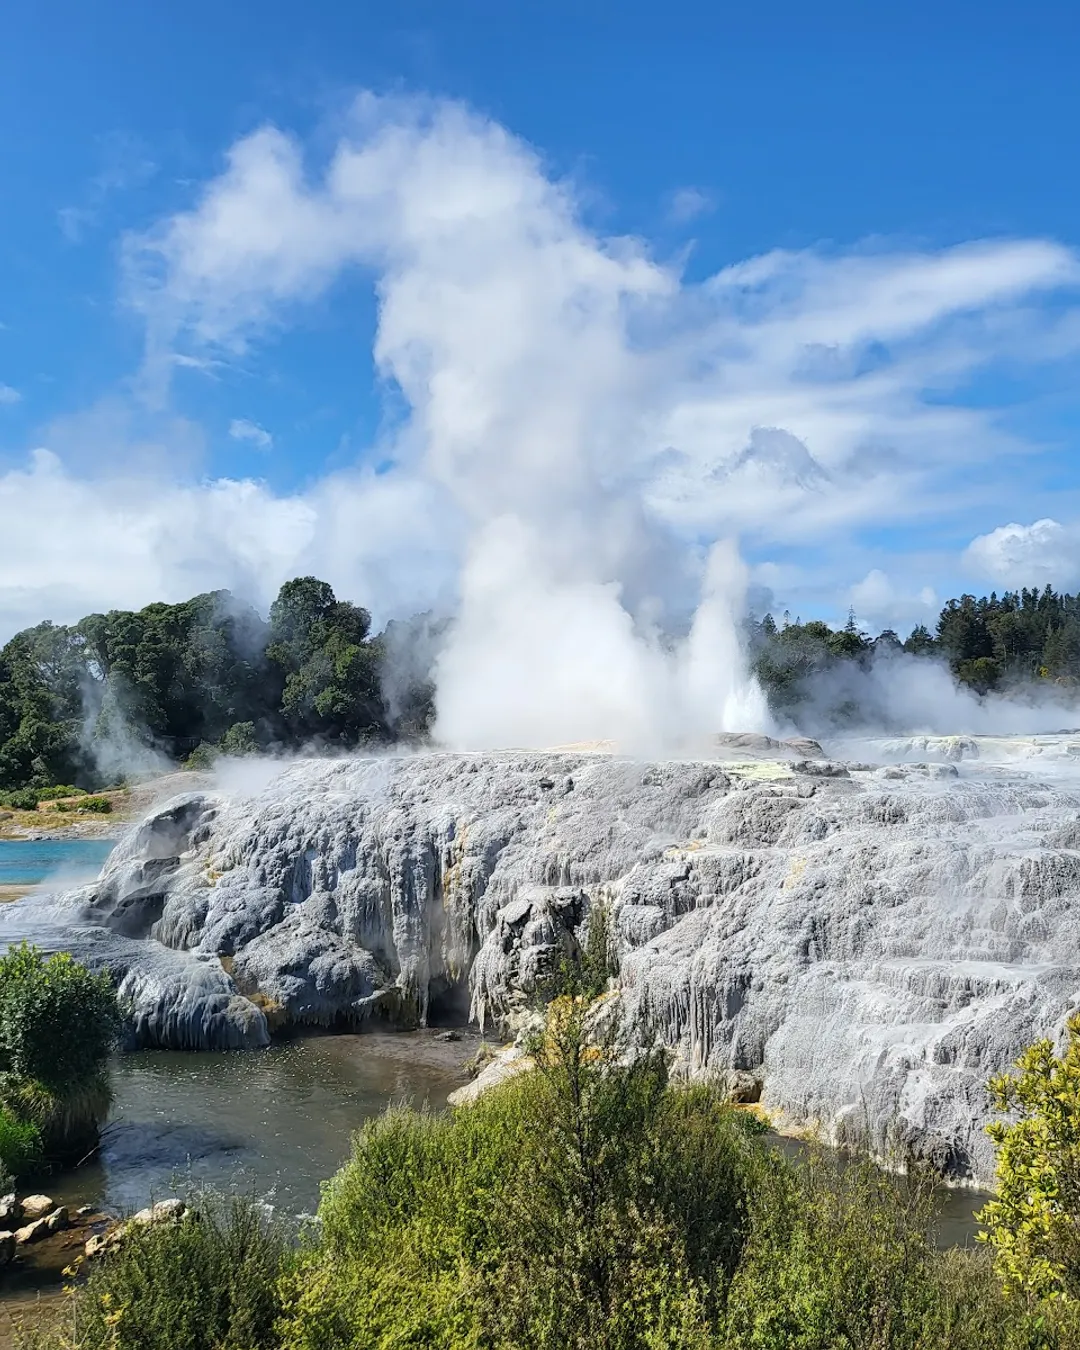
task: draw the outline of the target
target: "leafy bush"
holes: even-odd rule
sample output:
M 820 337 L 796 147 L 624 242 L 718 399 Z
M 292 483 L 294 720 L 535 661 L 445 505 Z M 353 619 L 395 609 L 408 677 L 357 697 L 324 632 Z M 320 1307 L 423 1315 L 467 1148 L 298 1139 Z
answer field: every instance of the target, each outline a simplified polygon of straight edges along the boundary
M 19 1119 L 9 1111 L 0 1106 L 0 1194 L 5 1194 L 9 1188 L 4 1178 L 16 1179 L 39 1168 L 42 1161 L 42 1141 L 40 1132 L 32 1122 Z
M 220 752 L 225 755 L 239 756 L 257 753 L 260 747 L 254 723 L 248 721 L 234 724 L 226 730 L 219 743 Z
M 707 1088 L 683 1091 L 668 1086 L 664 1057 L 648 1054 L 620 1067 L 614 1045 L 595 1044 L 588 1033 L 586 1000 L 562 998 L 550 1010 L 547 1039 L 536 1049 L 537 1071 L 520 1076 L 451 1115 L 439 1117 L 397 1110 L 366 1127 L 356 1139 L 352 1160 L 323 1191 L 321 1242 L 305 1253 L 291 1280 L 281 1342 L 289 1350 L 344 1350 L 358 1344 L 623 1348 L 696 1343 L 704 1334 L 738 1261 L 747 1232 L 751 1142 L 738 1114 Z
M 46 788 L 34 789 L 38 802 L 47 801 L 86 795 L 84 790 L 70 785 L 58 785 Z
M 1080 1014 L 1067 1023 L 1068 1044 L 1064 1056 L 1055 1056 L 1051 1041 L 1041 1040 L 1026 1051 L 1016 1065 L 1017 1072 L 996 1077 L 988 1087 L 998 1111 L 1014 1113 L 1012 1122 L 993 1122 L 987 1129 L 997 1145 L 998 1195 L 980 1213 L 999 1274 L 1009 1288 L 1036 1297 L 1062 1297 L 1080 1301 Z
M 0 794 L 0 802 L 5 806 L 18 810 L 32 811 L 37 809 L 38 793 L 36 789 L 30 788 L 21 788 Z
M 183 762 L 184 769 L 198 771 L 206 771 L 211 769 L 219 756 L 219 752 L 215 746 L 204 742 L 199 744 L 186 758 Z
M 94 1129 L 110 1103 L 106 1062 L 118 1036 L 121 1021 L 115 995 L 107 976 L 93 974 L 64 952 L 47 957 L 24 943 L 0 957 L 0 1099 L 18 1118 L 31 1120 L 40 1129 L 47 1150 L 62 1149 L 66 1143 L 76 1142 Z
M 114 808 L 111 801 L 108 797 L 97 795 L 93 796 L 85 795 L 76 800 L 66 801 L 57 801 L 55 809 L 60 812 L 91 812 L 101 814 L 110 814 Z
M 117 1249 L 92 1268 L 85 1283 L 73 1290 L 55 1328 L 23 1333 L 23 1344 L 36 1350 L 216 1350 L 266 1350 L 277 1345 L 273 1327 L 280 1312 L 278 1285 L 291 1256 L 286 1234 L 253 1199 L 202 1196 L 179 1224 L 150 1226 L 134 1231 Z
M 628 1054 L 603 1027 L 606 1000 L 563 995 L 553 999 L 529 1069 L 453 1113 L 430 1114 L 394 1107 L 355 1136 L 351 1161 L 324 1187 L 318 1225 L 293 1252 L 280 1232 L 249 1202 L 200 1206 L 200 1219 L 140 1233 L 97 1267 L 71 1297 L 69 1333 L 42 1333 L 31 1344 L 48 1350 L 379 1350 L 557 1350 L 997 1350 L 1074 1350 L 1080 1343 L 1080 1304 L 1060 1291 L 1051 1299 L 998 1280 L 989 1250 L 940 1252 L 935 1243 L 936 1189 L 929 1175 L 888 1176 L 866 1159 L 813 1149 L 792 1164 L 760 1138 L 760 1125 L 707 1086 L 673 1086 L 660 1053 Z M 1020 1133 L 1016 1145 L 1036 1159 L 1039 1138 Z

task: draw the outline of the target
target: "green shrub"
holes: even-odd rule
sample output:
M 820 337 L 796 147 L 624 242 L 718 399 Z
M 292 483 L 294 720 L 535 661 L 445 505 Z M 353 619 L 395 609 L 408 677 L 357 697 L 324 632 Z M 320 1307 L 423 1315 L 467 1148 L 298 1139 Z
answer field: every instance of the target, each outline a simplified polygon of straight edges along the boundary
M 23 1345 L 38 1350 L 269 1350 L 278 1343 L 273 1330 L 280 1312 L 279 1283 L 291 1257 L 286 1232 L 253 1200 L 202 1195 L 194 1203 L 194 1208 L 176 1225 L 148 1226 L 129 1235 L 117 1249 L 91 1268 L 86 1281 L 71 1292 L 54 1328 L 23 1333 Z
M 85 795 L 84 790 L 70 785 L 58 785 L 34 790 L 39 803 L 43 801 L 48 801 Z
M 0 1100 L 18 1118 L 31 1120 L 41 1132 L 46 1151 L 62 1150 L 93 1132 L 110 1104 L 107 1061 L 119 1032 L 121 1018 L 115 995 L 107 976 L 94 975 L 64 952 L 47 957 L 23 943 L 0 957 Z
M 6 1194 L 9 1187 L 3 1178 L 16 1179 L 39 1168 L 42 1162 L 42 1138 L 39 1130 L 32 1122 L 18 1118 L 8 1110 L 0 1106 L 0 1194 Z
M 220 754 L 217 747 L 209 743 L 203 742 L 198 745 L 187 757 L 183 762 L 182 768 L 195 771 L 207 771 L 213 768 Z
M 1074 1350 L 1080 1343 L 1080 1306 L 1067 1298 L 1044 1300 L 1001 1284 L 988 1250 L 940 1252 L 936 1246 L 937 1193 L 930 1175 L 887 1176 L 865 1156 L 841 1156 L 816 1146 L 792 1163 L 761 1138 L 759 1122 L 732 1107 L 711 1087 L 670 1084 L 663 1054 L 627 1052 L 603 1027 L 608 1001 L 561 995 L 548 1008 L 544 1031 L 531 1046 L 533 1066 L 468 1105 L 440 1115 L 394 1107 L 355 1136 L 351 1161 L 323 1189 L 319 1220 L 296 1251 L 250 1202 L 200 1205 L 200 1217 L 171 1228 L 144 1230 L 92 1272 L 71 1298 L 65 1335 L 42 1333 L 32 1344 L 48 1350 L 298 1350 L 651 1350 Z
M 18 810 L 33 811 L 37 809 L 38 797 L 37 790 L 30 788 L 11 790 L 0 795 L 0 801 L 5 806 Z
M 706 1088 L 685 1091 L 669 1086 L 664 1057 L 648 1054 L 620 1067 L 614 1045 L 595 1045 L 588 1034 L 586 1000 L 563 998 L 551 1006 L 546 1040 L 536 1051 L 537 1068 L 491 1091 L 474 1104 L 441 1117 L 396 1110 L 365 1128 L 355 1142 L 352 1161 L 323 1189 L 320 1242 L 305 1253 L 291 1280 L 281 1343 L 289 1350 L 340 1350 L 357 1345 L 588 1347 L 641 1347 L 702 1344 L 746 1240 L 749 1209 L 746 1187 L 752 1143 L 737 1113 Z
M 997 1110 L 1012 1114 L 1011 1121 L 994 1121 L 987 1129 L 997 1146 L 998 1194 L 978 1216 L 987 1228 L 982 1236 L 992 1250 L 997 1271 L 1010 1289 L 1039 1297 L 1061 1297 L 1080 1303 L 1080 1015 L 1067 1022 L 1068 1042 L 1063 1056 L 1056 1056 L 1051 1040 L 1043 1039 L 1025 1051 L 1012 1072 L 995 1078 L 988 1087 Z
M 254 723 L 247 721 L 233 724 L 226 730 L 219 743 L 220 752 L 225 755 L 240 756 L 257 753 L 260 748 Z
M 111 800 L 107 797 L 98 795 L 94 796 L 84 795 L 77 800 L 57 802 L 55 809 L 60 812 L 74 812 L 78 813 L 89 812 L 101 814 L 112 813 L 113 807 Z

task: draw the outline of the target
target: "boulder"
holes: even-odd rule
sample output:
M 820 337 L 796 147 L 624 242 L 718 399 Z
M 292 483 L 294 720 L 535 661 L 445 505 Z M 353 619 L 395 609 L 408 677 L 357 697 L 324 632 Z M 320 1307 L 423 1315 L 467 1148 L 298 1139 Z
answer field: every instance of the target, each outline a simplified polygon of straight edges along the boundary
M 10 1231 L 0 1231 L 0 1267 L 7 1265 L 13 1259 L 16 1245 L 16 1236 L 14 1232 Z
M 23 1208 L 21 1202 L 17 1199 L 16 1194 L 13 1192 L 0 1198 L 0 1227 L 7 1225 L 12 1222 L 16 1222 L 23 1217 Z
M 155 1225 L 170 1222 L 177 1222 L 186 1213 L 186 1205 L 181 1199 L 173 1198 L 161 1201 L 136 1213 L 130 1220 L 131 1225 Z
M 87 1259 L 92 1260 L 103 1254 L 115 1244 L 115 1229 L 104 1233 L 91 1235 L 85 1245 L 84 1251 Z
M 17 1230 L 15 1234 L 15 1240 L 17 1245 L 30 1245 L 39 1241 L 49 1235 L 50 1231 L 48 1217 L 41 1217 Z
M 60 1206 L 55 1209 L 45 1217 L 47 1231 L 51 1234 L 68 1228 L 70 1223 L 69 1212 L 66 1207 Z
M 41 1218 L 51 1212 L 54 1208 L 54 1203 L 51 1197 L 41 1194 L 35 1194 L 22 1198 L 22 1217 L 29 1220 Z

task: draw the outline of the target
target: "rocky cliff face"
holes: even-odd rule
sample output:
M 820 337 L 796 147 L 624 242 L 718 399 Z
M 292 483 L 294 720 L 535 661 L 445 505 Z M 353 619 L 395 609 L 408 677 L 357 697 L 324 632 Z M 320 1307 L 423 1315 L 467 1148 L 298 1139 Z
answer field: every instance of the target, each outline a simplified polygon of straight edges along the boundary
M 644 764 L 602 754 L 513 752 L 297 762 L 254 795 L 191 794 L 168 803 L 122 839 L 97 884 L 49 899 L 29 898 L 0 912 L 0 942 L 25 936 L 111 970 L 129 1008 L 132 1043 L 233 1048 L 266 1043 L 268 1018 L 326 1025 L 380 1011 L 407 1022 L 455 1009 L 496 1022 L 580 935 L 595 904 L 608 905 L 621 950 L 623 1015 L 637 1036 L 660 1036 L 690 1072 L 720 1072 L 791 1120 L 868 1132 L 879 1146 L 898 1141 L 953 1174 L 985 1178 L 991 1169 L 983 1082 L 1040 1034 L 1056 1035 L 1080 993 L 1080 770 L 1067 737 L 1006 744 L 950 740 L 880 745 L 877 758 L 920 764 L 827 761 L 813 744 L 725 737 L 708 760 Z

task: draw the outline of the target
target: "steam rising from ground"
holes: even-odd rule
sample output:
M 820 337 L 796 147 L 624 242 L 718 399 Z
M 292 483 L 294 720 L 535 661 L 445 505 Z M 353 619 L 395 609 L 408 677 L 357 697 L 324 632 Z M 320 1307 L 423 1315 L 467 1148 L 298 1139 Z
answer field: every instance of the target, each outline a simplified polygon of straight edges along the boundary
M 1004 736 L 1046 734 L 1080 727 L 1080 708 L 1076 691 L 1047 684 L 981 696 L 955 680 L 945 660 L 912 656 L 902 651 L 877 652 L 867 664 L 846 663 L 816 675 L 805 687 L 806 699 L 796 714 L 796 724 L 781 727 L 784 732 L 796 731 L 826 739 L 858 733 L 868 735 Z
M 936 251 L 769 252 L 693 283 L 639 239 L 605 237 L 590 228 L 570 186 L 556 180 L 534 151 L 497 124 L 453 103 L 359 97 L 327 159 L 270 125 L 238 140 L 190 208 L 125 241 L 126 299 L 146 321 L 147 349 L 139 387 L 167 423 L 171 372 L 224 367 L 360 268 L 375 281 L 379 304 L 374 356 L 393 411 L 363 467 L 328 475 L 304 490 L 278 496 L 263 483 L 83 482 L 43 450 L 26 473 L 0 475 L 0 505 L 14 530 L 10 558 L 33 557 L 41 605 L 20 576 L 0 575 L 0 600 L 27 618 L 71 619 L 90 609 L 186 597 L 192 590 L 228 586 L 266 606 L 283 579 L 314 572 L 385 620 L 429 608 L 455 617 L 437 657 L 437 736 L 448 745 L 540 744 L 601 737 L 656 751 L 719 729 L 764 729 L 764 697 L 747 675 L 739 628 L 748 582 L 734 540 L 768 560 L 770 548 L 828 550 L 866 526 L 905 524 L 962 489 L 966 468 L 1017 448 L 986 411 L 954 393 L 990 363 L 1080 343 L 1067 303 L 1052 343 L 1029 340 L 1041 296 L 1062 294 L 1079 272 L 1073 252 L 1047 240 L 989 241 Z M 911 717 L 939 721 L 952 696 L 905 673 L 873 669 L 869 692 L 891 706 L 912 694 Z M 37 538 L 43 517 L 56 520 L 55 543 Z
M 436 666 L 437 711 L 436 738 L 450 745 L 483 748 L 511 745 L 532 747 L 607 738 L 627 749 L 658 754 L 720 730 L 764 730 L 769 720 L 763 692 L 749 676 L 738 630 L 745 598 L 746 571 L 733 544 L 722 542 L 713 547 L 705 570 L 700 600 L 688 636 L 674 643 L 653 625 L 646 609 L 632 614 L 620 584 L 580 566 L 553 567 L 544 537 L 531 523 L 504 517 L 482 532 L 473 543 L 463 577 L 461 611 Z

